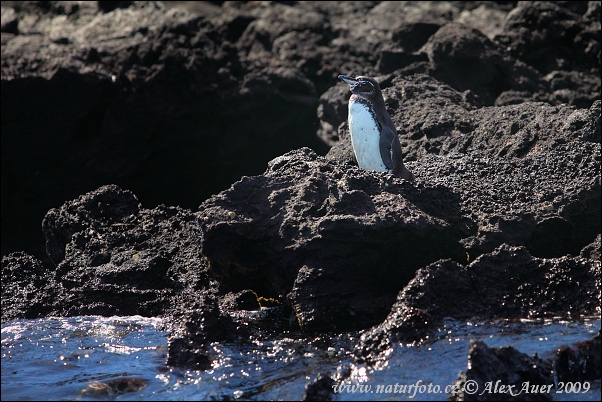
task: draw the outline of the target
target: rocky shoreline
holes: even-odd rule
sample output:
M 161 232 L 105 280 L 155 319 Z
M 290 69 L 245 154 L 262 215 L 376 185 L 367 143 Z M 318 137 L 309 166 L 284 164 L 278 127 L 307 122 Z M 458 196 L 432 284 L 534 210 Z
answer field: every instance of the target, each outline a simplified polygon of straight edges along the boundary
M 193 11 L 148 2 L 72 3 L 18 3 L 2 5 L 2 319 L 89 315 L 135 315 L 172 317 L 175 329 L 169 339 L 168 365 L 204 369 L 211 366 L 204 349 L 210 342 L 241 340 L 267 332 L 334 333 L 361 331 L 353 352 L 357 361 L 372 364 L 386 358 L 386 350 L 398 342 L 423 342 L 446 317 L 458 319 L 571 319 L 600 314 L 600 112 L 600 2 L 463 2 L 378 3 L 374 2 L 202 3 Z M 398 132 L 407 167 L 417 176 L 415 184 L 358 168 L 351 151 L 346 122 L 348 87 L 335 79 L 338 73 L 376 76 Z M 563 379 L 600 379 L 600 334 L 590 342 L 559 351 L 557 361 L 532 361 L 531 381 L 546 383 L 552 364 Z M 494 350 L 476 342 L 471 348 L 472 367 L 458 381 L 486 381 L 500 374 L 485 368 L 504 364 L 509 374 L 530 359 L 513 350 Z M 259 309 L 274 305 L 269 320 L 250 323 L 232 318 L 235 311 Z M 325 374 L 307 387 L 306 399 L 328 397 L 332 378 Z M 588 366 L 585 374 L 570 371 L 575 362 Z M 471 396 L 457 393 L 454 400 L 469 400 Z

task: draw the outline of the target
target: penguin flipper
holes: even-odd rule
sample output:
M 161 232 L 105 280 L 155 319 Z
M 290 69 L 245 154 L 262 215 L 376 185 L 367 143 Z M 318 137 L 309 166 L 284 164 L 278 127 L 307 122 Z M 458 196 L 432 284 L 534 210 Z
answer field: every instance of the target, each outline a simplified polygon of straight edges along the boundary
M 394 141 L 397 139 L 397 143 L 398 141 L 396 131 L 391 128 L 385 125 L 381 129 L 379 144 L 379 148 L 381 157 L 385 166 L 389 170 L 394 170 L 394 165 L 395 147 Z
M 403 163 L 403 159 L 401 150 L 401 146 L 396 131 L 389 127 L 383 127 L 381 134 L 379 145 L 382 159 L 387 169 L 391 170 L 394 176 L 402 178 L 413 182 L 415 179 L 414 175 L 407 169 Z

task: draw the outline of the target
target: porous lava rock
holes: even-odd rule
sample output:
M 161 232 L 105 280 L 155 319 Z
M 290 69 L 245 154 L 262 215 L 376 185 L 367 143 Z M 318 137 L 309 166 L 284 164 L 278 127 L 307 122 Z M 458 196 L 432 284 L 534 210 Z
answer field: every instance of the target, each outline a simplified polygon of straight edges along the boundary
M 461 258 L 460 233 L 456 233 L 448 221 L 456 219 L 457 211 L 453 195 L 440 186 L 418 188 L 400 179 L 390 179 L 385 174 L 367 171 L 327 161 L 307 148 L 288 153 L 270 162 L 262 176 L 244 177 L 229 189 L 205 201 L 199 208 L 203 254 L 209 259 L 211 270 L 228 289 L 235 291 L 252 288 L 261 296 L 278 298 L 293 306 L 302 328 L 312 330 L 358 328 L 381 321 L 390 307 L 398 290 L 413 277 L 416 269 L 444 255 Z M 428 207 L 443 199 L 449 203 L 439 209 Z
M 17 318 L 34 318 L 43 317 L 51 313 L 54 301 L 60 291 L 53 279 L 52 271 L 47 269 L 41 261 L 34 257 L 23 252 L 15 252 L 2 257 L 2 322 Z
M 566 318 L 600 314 L 601 293 L 600 289 L 601 273 L 600 261 L 581 257 L 567 257 L 542 259 L 531 256 L 526 248 L 503 245 L 490 253 L 483 254 L 466 266 L 450 260 L 441 260 L 418 271 L 415 278 L 401 291 L 389 315 L 382 324 L 364 332 L 356 351 L 359 360 L 371 363 L 380 360 L 388 348 L 395 342 L 418 342 L 426 340 L 446 316 L 461 319 L 483 319 L 562 316 Z
M 554 400 L 553 396 L 557 393 L 585 392 L 585 382 L 595 381 L 600 378 L 600 332 L 594 338 L 571 346 L 562 346 L 554 357 L 542 358 L 535 355 L 529 356 L 511 347 L 490 348 L 483 341 L 471 341 L 468 359 L 468 369 L 460 373 L 453 385 L 447 400 L 458 401 L 521 400 L 521 401 Z
M 319 154 L 343 139 L 338 126 L 345 118 L 331 115 L 328 109 L 315 113 L 320 97 L 335 85 L 337 74 L 377 76 L 386 81 L 415 73 L 427 73 L 484 105 L 510 105 L 532 100 L 589 108 L 600 92 L 600 7 L 598 2 L 281 2 L 163 3 L 162 2 L 6 2 L 2 4 L 2 254 L 22 250 L 45 261 L 39 223 L 50 208 L 109 182 L 133 190 L 148 207 L 164 204 L 193 208 L 199 201 L 222 190 L 242 176 L 260 174 L 270 159 L 301 146 L 309 146 Z
M 550 366 L 537 356 L 530 357 L 518 351 L 514 347 L 489 348 L 481 341 L 471 341 L 468 359 L 468 370 L 460 374 L 458 379 L 453 385 L 454 390 L 450 396 L 449 400 L 470 401 L 486 401 L 495 400 L 508 401 L 512 400 L 531 401 L 544 401 L 553 400 L 551 393 L 551 387 L 554 383 L 550 370 Z M 525 384 L 537 388 L 537 392 L 525 392 L 521 389 Z
M 3 320 L 22 317 L 35 318 L 48 315 L 73 316 L 91 314 L 110 315 L 137 315 L 150 316 L 165 315 L 183 301 L 177 299 L 185 289 L 193 289 L 201 294 L 217 292 L 217 283 L 209 279 L 206 260 L 200 253 L 200 231 L 193 213 L 177 207 L 160 206 L 152 210 L 142 208 L 134 194 L 115 185 L 108 185 L 97 189 L 48 212 L 43 223 L 43 230 L 47 240 L 48 253 L 57 267 L 46 266 L 29 255 L 14 253 L 3 258 Z
M 18 2 L 12 7 L 3 3 L 2 56 L 2 255 L 22 249 L 44 260 L 39 223 L 50 208 L 107 183 L 114 183 L 134 191 L 150 208 L 160 204 L 193 207 L 213 193 L 219 192 L 244 174 L 260 174 L 267 161 L 289 150 L 305 145 L 326 152 L 327 148 L 315 135 L 317 95 L 314 83 L 294 67 L 244 64 L 228 29 L 245 23 L 244 19 L 216 26 L 205 16 L 166 6 L 160 2 L 83 2 Z
M 384 90 L 385 99 L 400 133 L 402 147 L 408 161 L 415 159 L 421 162 L 408 165 L 415 175 L 429 182 L 441 182 L 461 198 L 460 208 L 470 224 L 464 229 L 477 232 L 461 241 L 472 256 L 491 251 L 501 244 L 524 245 L 537 257 L 557 257 L 567 254 L 577 255 L 584 246 L 592 242 L 600 231 L 600 100 L 587 109 L 578 109 L 567 105 L 557 106 L 541 103 L 528 103 L 498 107 L 476 107 L 465 95 L 427 75 L 393 78 L 390 87 Z M 334 146 L 326 157 L 331 160 L 353 165 L 354 159 L 348 139 Z M 330 105 L 337 111 L 346 107 L 334 99 Z M 346 131 L 346 123 L 341 123 L 339 130 Z
M 175 319 L 169 350 L 170 365 L 208 368 L 211 341 L 244 339 L 246 332 L 230 313 L 267 305 L 280 305 L 252 330 L 271 334 L 298 326 L 305 331 L 339 331 L 369 327 L 357 348 L 359 360 L 373 361 L 397 339 L 424 340 L 441 317 L 513 317 L 600 312 L 600 2 L 255 2 L 185 3 L 194 12 L 156 2 L 7 2 L 2 4 L 2 319 L 91 314 L 172 315 Z M 340 74 L 374 76 L 382 86 L 386 104 L 397 128 L 406 165 L 417 177 L 416 184 L 356 168 L 346 122 L 349 88 L 335 79 Z M 568 373 L 579 353 L 562 354 Z
M 220 310 L 217 298 L 210 294 L 200 294 L 196 292 L 188 296 L 181 297 L 180 301 L 174 309 L 173 316 L 174 325 L 168 339 L 168 353 L 166 365 L 197 370 L 205 370 L 210 368 L 213 360 L 209 346 L 210 342 L 227 341 L 243 341 L 248 338 L 249 334 L 246 327 L 236 324 L 232 318 Z

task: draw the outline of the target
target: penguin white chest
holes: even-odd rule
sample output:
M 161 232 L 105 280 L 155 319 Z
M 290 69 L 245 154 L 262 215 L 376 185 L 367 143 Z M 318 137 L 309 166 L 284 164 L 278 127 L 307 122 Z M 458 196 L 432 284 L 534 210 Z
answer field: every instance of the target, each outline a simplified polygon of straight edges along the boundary
M 375 121 L 367 106 L 357 102 L 350 102 L 349 107 L 348 121 L 353 149 L 360 168 L 377 171 L 390 172 L 383 163 L 380 151 L 380 133 Z

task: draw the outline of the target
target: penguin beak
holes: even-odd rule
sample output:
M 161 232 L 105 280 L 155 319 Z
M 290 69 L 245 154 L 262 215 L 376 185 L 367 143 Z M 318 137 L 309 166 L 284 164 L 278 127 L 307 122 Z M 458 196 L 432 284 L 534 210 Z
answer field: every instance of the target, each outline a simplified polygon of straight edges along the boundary
M 358 80 L 355 79 L 344 75 L 339 75 L 338 78 L 351 85 L 358 84 Z

